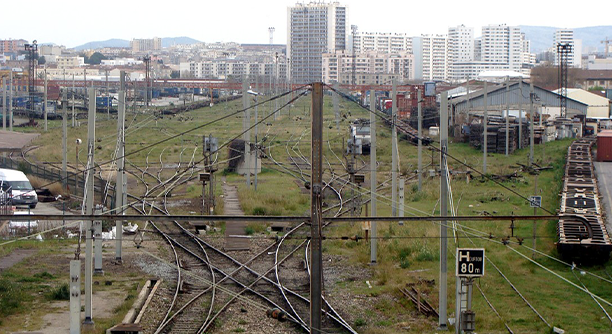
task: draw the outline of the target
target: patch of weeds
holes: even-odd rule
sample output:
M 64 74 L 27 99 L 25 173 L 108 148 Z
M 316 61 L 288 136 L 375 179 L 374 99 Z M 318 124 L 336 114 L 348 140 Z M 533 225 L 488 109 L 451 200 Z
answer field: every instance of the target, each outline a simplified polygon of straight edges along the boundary
M 418 202 L 426 197 L 426 194 L 422 191 L 420 191 L 416 190 L 418 191 L 413 192 L 411 197 L 411 201 L 414 202 Z
M 69 284 L 65 283 L 51 290 L 49 294 L 49 298 L 53 300 L 70 300 Z
M 246 331 L 245 329 L 241 328 L 237 328 L 233 330 L 233 332 L 238 333 L 242 333 Z
M 400 268 L 405 269 L 409 268 L 410 264 L 409 260 L 407 259 L 404 259 L 400 260 Z
M 247 226 L 245 229 L 245 234 L 248 235 L 253 235 L 255 231 L 253 227 L 251 226 Z
M 392 322 L 388 320 L 382 320 L 375 323 L 377 324 L 375 325 L 383 327 L 388 327 L 392 325 Z
M 366 325 L 366 321 L 362 318 L 358 318 L 357 320 L 356 318 L 354 325 L 356 326 L 354 327 L 358 327 L 365 326 Z
M 57 278 L 53 275 L 45 271 L 44 272 L 36 274 L 33 276 L 42 279 L 53 279 Z
M 416 257 L 416 260 L 420 262 L 431 261 L 437 260 L 436 259 L 436 254 L 431 250 L 425 246 L 422 246 L 419 250 L 419 251 Z
M 16 313 L 22 307 L 22 303 L 28 297 L 20 287 L 12 281 L 5 279 L 0 279 L 0 320 L 6 316 Z
M 253 207 L 252 214 L 255 215 L 267 215 L 267 211 L 266 208 L 262 207 L 255 207 L 254 209 Z
M 246 320 L 240 319 L 238 322 L 239 325 L 246 325 L 248 322 Z

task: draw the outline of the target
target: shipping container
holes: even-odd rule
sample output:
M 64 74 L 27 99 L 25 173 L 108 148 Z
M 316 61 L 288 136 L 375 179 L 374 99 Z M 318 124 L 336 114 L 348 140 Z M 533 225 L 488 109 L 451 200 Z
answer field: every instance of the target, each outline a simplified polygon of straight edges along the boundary
M 612 161 L 612 130 L 605 130 L 597 133 L 597 161 L 602 162 Z

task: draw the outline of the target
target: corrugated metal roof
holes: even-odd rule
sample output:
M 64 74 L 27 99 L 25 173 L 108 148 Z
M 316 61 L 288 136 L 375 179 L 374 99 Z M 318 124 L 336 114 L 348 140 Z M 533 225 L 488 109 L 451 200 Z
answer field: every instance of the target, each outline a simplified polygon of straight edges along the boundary
M 523 81 L 521 89 L 519 82 L 515 82 L 510 84 L 508 93 L 506 93 L 507 88 L 506 85 L 495 85 L 487 88 L 487 104 L 489 110 L 502 109 L 506 109 L 506 95 L 511 109 L 516 109 L 521 103 L 524 109 L 528 109 L 530 102 L 530 84 Z M 534 86 L 534 90 L 535 98 L 534 105 L 551 107 L 559 106 L 560 95 L 536 86 Z M 484 90 L 480 90 L 469 94 L 469 111 L 479 111 L 484 110 Z M 588 105 L 572 99 L 567 98 L 567 110 L 572 114 L 586 114 Z M 466 96 L 462 96 L 451 100 L 450 103 L 456 112 L 464 112 L 468 111 L 468 100 Z

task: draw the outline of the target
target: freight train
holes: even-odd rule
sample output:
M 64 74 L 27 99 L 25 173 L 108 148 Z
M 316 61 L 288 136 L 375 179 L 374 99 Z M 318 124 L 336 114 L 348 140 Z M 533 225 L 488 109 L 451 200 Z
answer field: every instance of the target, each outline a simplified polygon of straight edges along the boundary
M 592 150 L 595 138 L 582 138 L 573 142 L 568 149 L 563 188 L 561 195 L 560 218 L 557 227 L 558 238 L 557 249 L 560 255 L 566 260 L 589 264 L 605 263 L 609 258 L 612 247 L 612 243 L 607 231 L 593 163 Z

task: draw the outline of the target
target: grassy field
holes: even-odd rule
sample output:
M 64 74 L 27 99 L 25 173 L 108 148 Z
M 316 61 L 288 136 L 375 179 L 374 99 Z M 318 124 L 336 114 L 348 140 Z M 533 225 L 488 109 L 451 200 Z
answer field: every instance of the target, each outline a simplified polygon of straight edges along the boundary
M 585 275 L 558 261 L 555 245 L 556 226 L 554 221 L 537 221 L 537 250 L 543 253 L 530 262 L 533 221 L 515 221 L 513 233 L 509 221 L 474 221 L 458 223 L 456 233 L 449 232 L 448 271 L 449 317 L 454 317 L 454 256 L 456 247 L 485 247 L 487 254 L 486 276 L 475 281 L 473 309 L 476 313 L 477 333 L 506 333 L 504 322 L 516 333 L 545 333 L 551 330 L 515 291 L 509 281 L 551 326 L 557 326 L 571 333 L 593 333 L 610 332 L 610 322 L 589 295 L 559 278 L 585 287 L 605 300 L 612 300 L 612 288 L 609 265 L 584 268 Z M 432 304 L 438 305 L 439 224 L 428 222 L 394 223 L 381 221 L 378 225 L 378 257 L 376 266 L 369 266 L 370 244 L 362 240 L 358 242 L 340 239 L 347 236 L 364 235 L 361 224 L 341 223 L 326 229 L 325 254 L 342 257 L 350 265 L 366 268 L 372 272 L 371 289 L 362 280 L 333 282 L 327 289 L 351 295 L 376 298 L 375 306 L 362 311 L 354 324 L 360 333 L 435 333 L 436 320 L 419 318 L 413 305 L 401 296 L 398 289 L 412 283 L 425 293 Z M 472 171 L 473 178 L 468 182 L 464 173 L 471 170 L 467 165 L 482 171 L 482 153 L 463 143 L 451 143 L 449 149 L 449 168 L 454 172 L 451 182 L 453 202 L 457 215 L 532 215 L 534 210 L 524 198 L 535 193 L 543 197 L 543 208 L 554 213 L 558 205 L 565 155 L 570 139 L 536 146 L 536 161 L 539 166 L 552 166 L 537 177 L 519 171 L 516 177 L 498 184 Z M 306 215 L 309 211 L 310 194 L 303 190 L 304 179 L 290 164 L 289 155 L 310 157 L 310 97 L 303 97 L 275 118 L 271 117 L 258 127 L 268 158 L 262 161 L 263 171 L 258 178 L 258 191 L 246 185 L 244 177 L 232 173 L 226 174 L 226 182 L 238 185 L 241 204 L 246 214 L 277 215 Z M 223 144 L 241 134 L 243 118 L 240 114 L 213 122 L 242 108 L 241 100 L 237 100 L 173 116 L 156 117 L 148 113 L 128 114 L 126 121 L 128 128 L 126 136 L 128 161 L 143 168 L 148 163 L 156 173 L 162 164 L 185 163 L 202 159 L 202 136 L 212 134 Z M 401 175 L 406 178 L 405 216 L 439 215 L 439 177 L 424 178 L 423 191 L 418 191 L 414 174 L 417 164 L 417 150 L 404 139 L 399 146 Z M 343 148 L 346 144 L 348 121 L 355 118 L 369 118 L 369 113 L 347 100 L 340 104 L 341 122 L 337 130 L 330 97 L 325 98 L 324 134 L 326 166 L 332 166 L 337 175 L 345 174 Z M 381 188 L 377 193 L 377 215 L 391 216 L 391 134 L 380 122 L 377 127 L 379 166 L 377 176 Z M 97 122 L 96 160 L 101 164 L 111 159 L 116 143 L 116 123 L 104 114 Z M 39 161 L 61 162 L 60 130 L 58 121 L 52 121 L 49 130 L 33 143 L 41 147 L 33 152 Z M 488 156 L 488 176 L 507 175 L 519 170 L 518 163 L 528 164 L 528 147 L 508 156 L 493 153 Z M 68 162 L 75 163 L 75 138 L 87 139 L 86 125 L 69 130 Z M 173 198 L 192 198 L 201 195 L 201 186 L 196 182 L 175 189 Z M 439 152 L 424 150 L 426 169 L 439 169 Z M 229 155 L 226 147 L 218 156 L 220 172 L 224 169 Z M 523 246 L 516 243 L 504 245 L 500 241 L 514 233 L 513 242 L 524 239 Z M 421 320 L 400 328 L 396 325 L 407 318 Z M 268 115 L 271 108 L 269 104 L 259 107 L 259 116 Z M 86 155 L 85 145 L 80 145 L 81 167 Z M 163 168 L 162 178 L 175 174 L 170 168 Z M 370 158 L 366 156 L 356 159 L 359 167 Z M 220 187 L 216 187 L 217 203 L 222 202 Z M 158 141 L 178 135 L 160 145 L 150 146 Z M 140 185 L 129 191 L 144 191 L 144 186 Z M 501 316 L 493 312 L 485 297 Z M 310 170 L 305 170 L 305 179 L 309 179 Z M 354 191 L 366 193 L 368 189 L 362 188 Z M 612 313 L 612 307 L 604 304 L 607 311 Z M 365 171 L 367 186 L 370 172 Z M 601 279 L 587 273 L 592 273 L 606 279 Z M 222 214 L 222 206 L 215 212 Z M 386 300 L 375 297 L 390 296 Z

